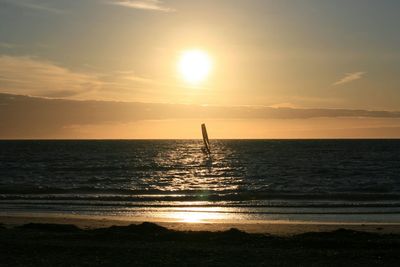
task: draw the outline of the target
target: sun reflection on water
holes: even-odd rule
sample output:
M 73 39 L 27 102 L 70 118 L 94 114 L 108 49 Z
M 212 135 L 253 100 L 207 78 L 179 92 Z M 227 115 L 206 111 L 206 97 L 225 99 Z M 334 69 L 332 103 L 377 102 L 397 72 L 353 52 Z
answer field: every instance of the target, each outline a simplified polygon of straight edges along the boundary
M 219 221 L 226 221 L 230 217 L 228 213 L 221 212 L 223 208 L 219 207 L 211 207 L 207 208 L 201 207 L 186 207 L 184 208 L 176 208 L 174 211 L 162 214 L 159 215 L 165 219 L 166 219 L 178 222 L 193 223 L 207 223 Z
M 205 212 L 177 212 L 173 214 L 170 215 L 181 222 L 192 223 L 202 223 L 209 222 L 215 220 L 219 220 L 223 219 L 221 215 L 224 215 L 222 214 L 211 213 Z
M 207 201 L 218 200 L 226 194 L 231 194 L 239 189 L 243 185 L 244 169 L 237 169 L 237 159 L 235 155 L 235 151 L 224 143 L 217 141 L 213 142 L 213 152 L 211 156 L 204 154 L 202 150 L 203 142 L 198 140 L 182 143 L 176 143 L 172 146 L 167 146 L 166 149 L 157 149 L 150 165 L 156 166 L 157 171 L 151 176 L 141 180 L 144 187 L 160 192 L 166 192 L 165 197 L 166 201 L 174 195 L 179 195 L 179 199 L 180 203 L 175 203 L 171 206 L 178 205 L 181 207 L 167 207 L 153 210 L 147 215 L 156 220 L 191 223 L 202 223 L 225 222 L 233 219 L 237 219 L 237 214 L 231 212 L 225 207 L 196 207 L 196 205 L 205 205 Z
M 150 163 L 157 171 L 150 176 L 141 179 L 141 184 L 144 188 L 165 192 L 182 192 L 197 196 L 200 191 L 207 191 L 214 192 L 238 190 L 243 184 L 243 178 L 244 174 L 243 169 L 236 169 L 237 164 L 234 151 L 224 143 L 213 141 L 213 152 L 211 157 L 202 152 L 203 142 L 197 140 L 195 141 L 174 144 L 174 146 L 167 146 L 166 149 L 159 149 Z

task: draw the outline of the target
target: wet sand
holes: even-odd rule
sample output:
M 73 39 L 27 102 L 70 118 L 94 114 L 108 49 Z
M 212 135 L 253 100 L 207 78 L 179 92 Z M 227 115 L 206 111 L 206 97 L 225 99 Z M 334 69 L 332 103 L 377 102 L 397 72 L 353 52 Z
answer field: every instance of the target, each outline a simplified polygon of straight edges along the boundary
M 229 221 L 225 222 L 217 221 L 193 222 L 168 221 L 164 220 L 152 220 L 152 222 L 172 230 L 183 231 L 223 231 L 235 228 L 248 233 L 264 233 L 282 236 L 287 236 L 310 232 L 322 232 L 333 231 L 341 228 L 358 231 L 389 234 L 400 234 L 400 222 L 397 224 L 389 223 L 385 224 L 371 223 L 345 223 L 312 222 L 290 221 L 253 221 L 237 222 Z M 119 226 L 125 226 L 133 224 L 139 224 L 149 219 L 147 218 L 139 218 L 111 216 L 110 217 L 100 216 L 67 215 L 57 214 L 29 214 L 6 215 L 0 215 L 0 223 L 11 227 L 31 223 L 69 224 L 73 224 L 82 229 L 91 229 L 109 227 L 114 225 Z

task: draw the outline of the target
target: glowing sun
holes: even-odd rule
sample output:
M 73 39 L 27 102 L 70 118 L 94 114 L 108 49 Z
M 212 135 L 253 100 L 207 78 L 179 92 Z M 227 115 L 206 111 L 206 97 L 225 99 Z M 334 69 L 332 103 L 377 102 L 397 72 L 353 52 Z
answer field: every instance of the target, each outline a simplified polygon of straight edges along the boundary
M 188 50 L 183 52 L 182 53 L 179 62 L 178 69 L 183 79 L 187 82 L 193 84 L 197 84 L 205 80 L 209 74 L 212 68 L 212 61 L 209 55 L 205 52 L 201 50 Z

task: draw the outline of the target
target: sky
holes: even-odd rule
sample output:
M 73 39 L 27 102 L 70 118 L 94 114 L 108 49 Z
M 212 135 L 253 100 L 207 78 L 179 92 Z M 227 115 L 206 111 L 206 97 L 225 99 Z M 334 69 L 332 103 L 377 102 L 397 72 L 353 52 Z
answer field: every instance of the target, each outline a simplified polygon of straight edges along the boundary
M 396 0 L 199 0 L 0 0 L 0 139 L 110 138 L 200 138 L 200 123 L 207 122 L 210 138 L 400 138 L 400 40 L 398 13 L 400 2 Z M 178 71 L 178 65 L 183 52 L 193 49 L 204 51 L 212 61 L 210 73 L 202 82 L 194 85 L 187 82 Z M 152 110 L 149 116 L 144 110 Z

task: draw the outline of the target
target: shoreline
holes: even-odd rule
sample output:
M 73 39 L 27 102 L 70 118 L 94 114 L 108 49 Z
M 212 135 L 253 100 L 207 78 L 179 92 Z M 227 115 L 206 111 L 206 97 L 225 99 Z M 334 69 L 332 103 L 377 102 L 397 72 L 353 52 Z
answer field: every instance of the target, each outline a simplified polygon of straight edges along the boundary
M 312 232 L 329 232 L 341 229 L 383 234 L 400 234 L 400 223 L 382 223 L 360 222 L 354 223 L 345 222 L 341 223 L 333 222 L 288 221 L 282 220 L 258 221 L 245 221 L 241 222 L 229 221 L 215 221 L 193 222 L 158 220 L 150 220 L 148 218 L 121 216 L 91 216 L 64 214 L 22 213 L 24 214 L 0 214 L 0 223 L 7 227 L 12 227 L 19 226 L 31 223 L 46 224 L 68 224 L 76 226 L 82 229 L 90 229 L 107 228 L 113 226 L 120 226 L 137 225 L 146 222 L 154 223 L 170 230 L 181 231 L 208 231 L 212 232 L 225 231 L 234 228 L 249 233 L 269 234 L 281 236 L 288 236 Z

